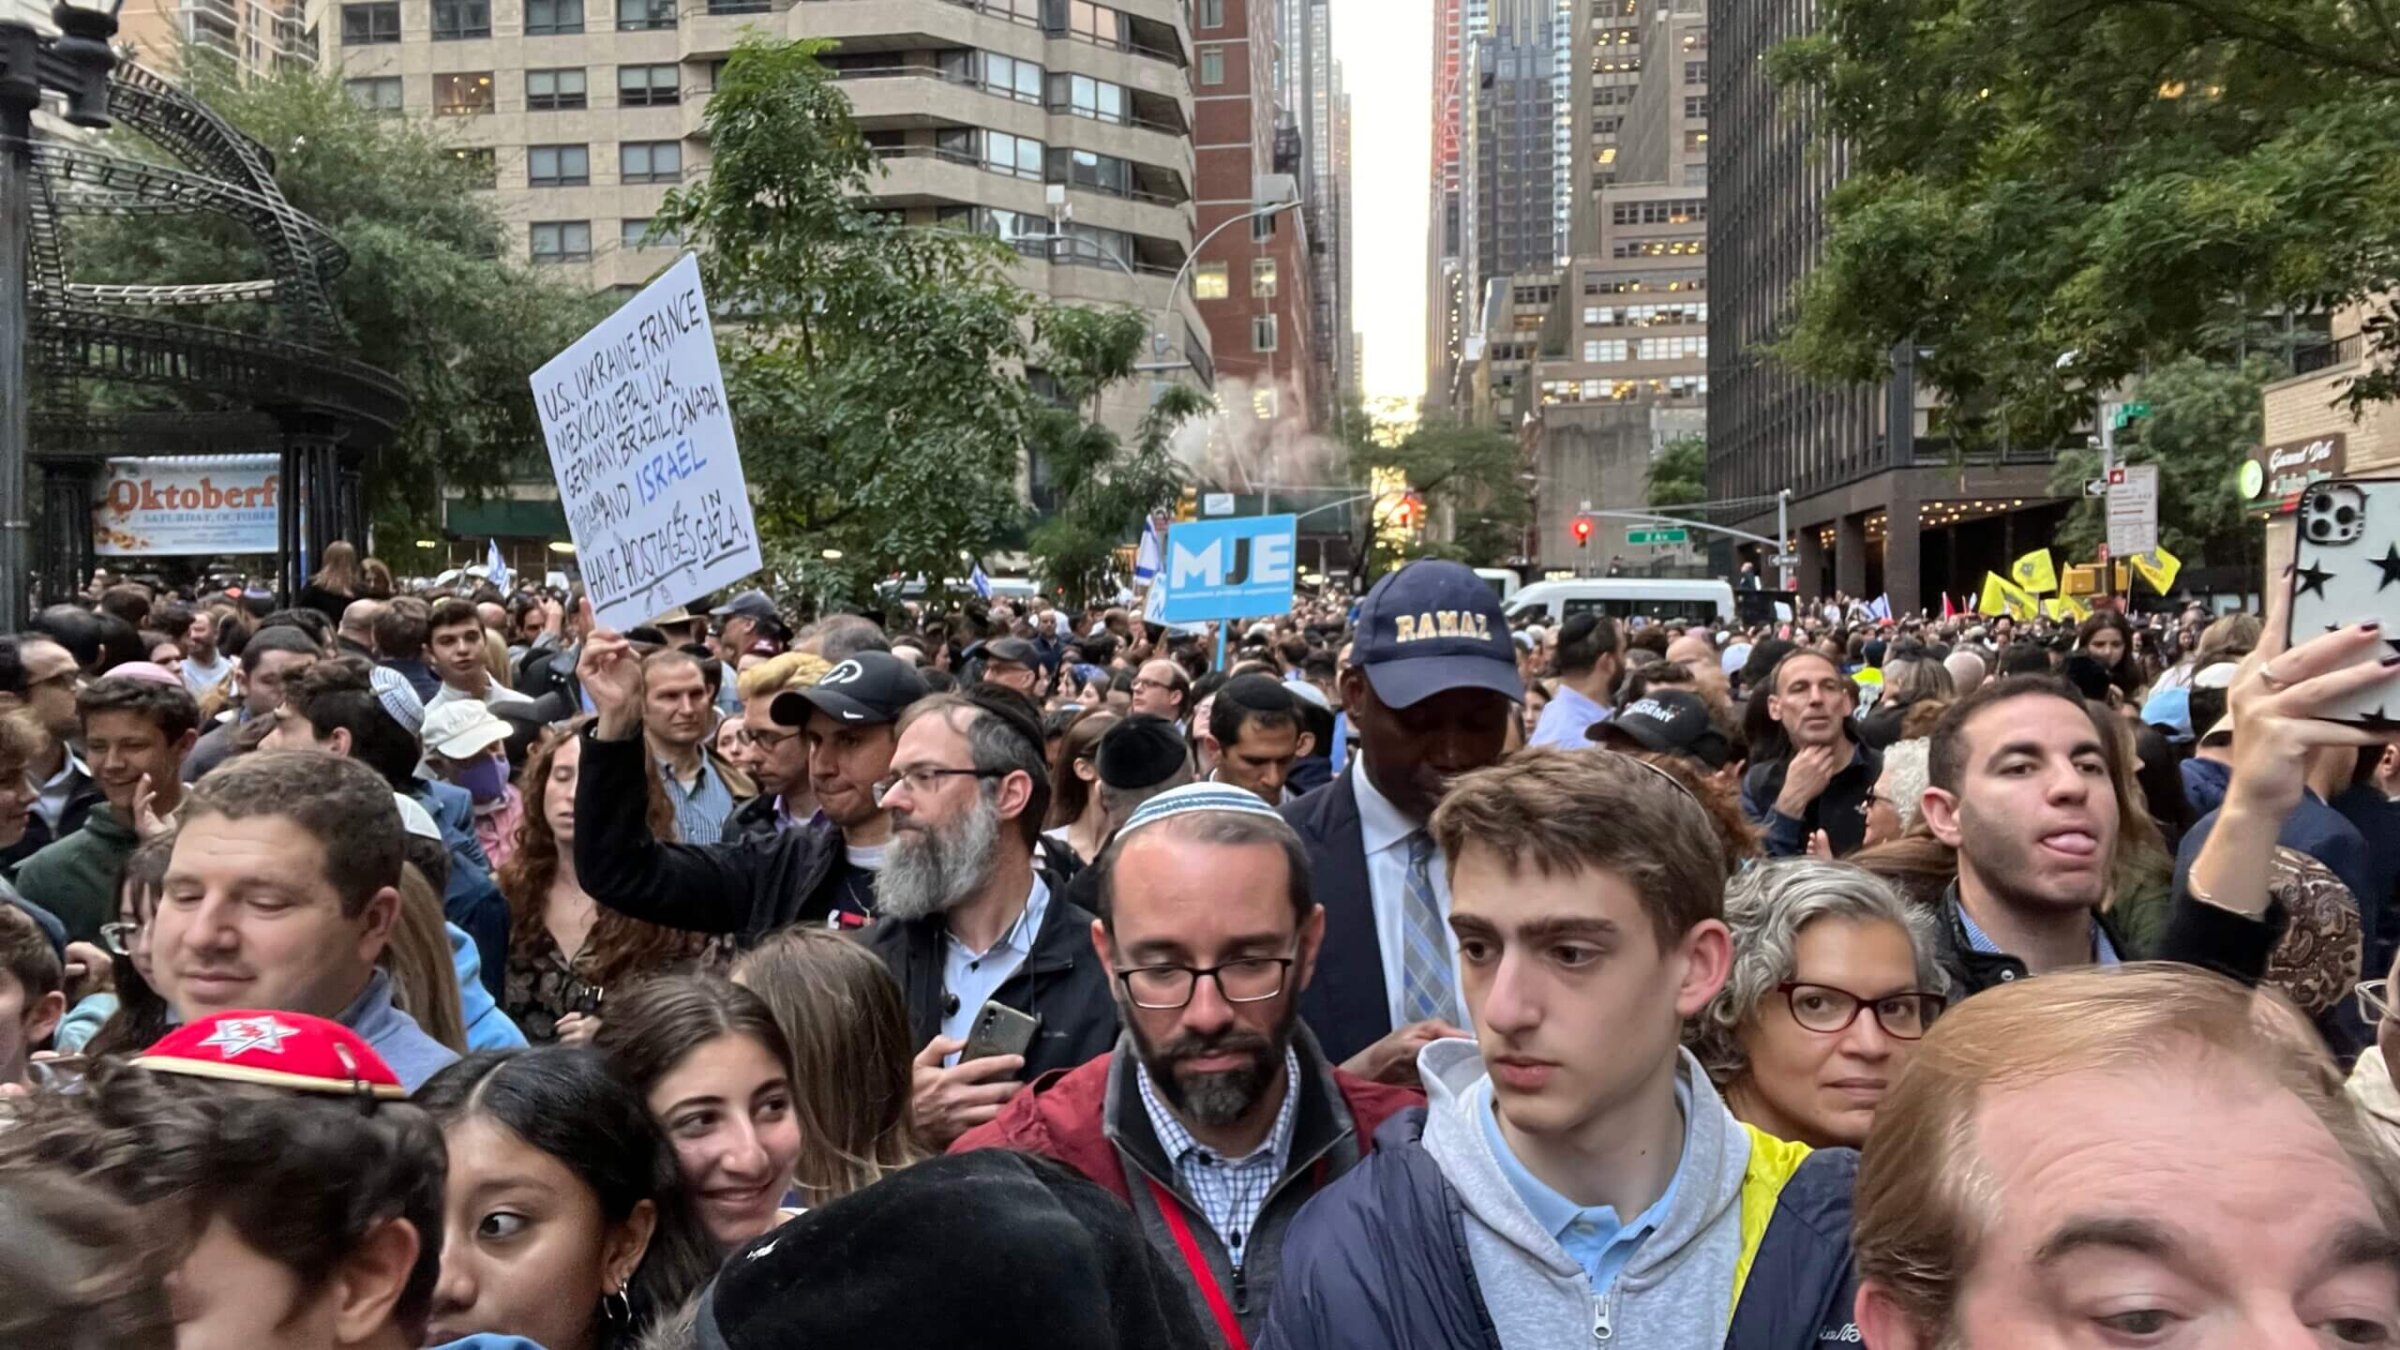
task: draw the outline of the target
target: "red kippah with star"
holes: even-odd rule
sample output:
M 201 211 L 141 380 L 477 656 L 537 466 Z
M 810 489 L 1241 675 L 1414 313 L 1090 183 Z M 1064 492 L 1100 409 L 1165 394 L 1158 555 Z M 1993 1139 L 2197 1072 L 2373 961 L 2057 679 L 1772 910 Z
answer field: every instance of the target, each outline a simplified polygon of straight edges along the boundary
M 396 1074 L 364 1040 L 347 1027 L 320 1017 L 283 1011 L 226 1011 L 189 1023 L 169 1033 L 131 1063 L 151 1071 L 209 1078 L 310 1093 L 357 1095 L 400 1101 L 407 1095 Z

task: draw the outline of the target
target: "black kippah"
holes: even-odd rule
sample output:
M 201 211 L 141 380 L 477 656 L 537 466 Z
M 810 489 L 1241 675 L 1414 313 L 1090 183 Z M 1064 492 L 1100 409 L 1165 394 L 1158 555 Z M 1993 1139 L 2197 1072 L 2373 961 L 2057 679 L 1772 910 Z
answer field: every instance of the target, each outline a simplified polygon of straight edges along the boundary
M 1184 742 L 1173 723 L 1155 716 L 1139 715 L 1126 718 L 1103 733 L 1098 744 L 1095 763 L 1101 782 L 1121 790 L 1135 790 L 1154 786 L 1184 767 L 1187 753 Z

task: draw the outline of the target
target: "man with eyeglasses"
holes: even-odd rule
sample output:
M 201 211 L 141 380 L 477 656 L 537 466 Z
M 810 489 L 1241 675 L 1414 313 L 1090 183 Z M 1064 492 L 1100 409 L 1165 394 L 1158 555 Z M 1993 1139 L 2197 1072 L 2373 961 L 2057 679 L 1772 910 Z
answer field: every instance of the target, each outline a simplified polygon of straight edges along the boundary
M 1114 1044 L 1119 1026 L 1106 967 L 1094 955 L 1088 938 L 1092 915 L 1065 898 L 1066 879 L 1037 869 L 1035 851 L 1050 792 L 1041 725 L 1031 703 L 1006 688 L 979 686 L 964 694 L 940 694 L 917 703 L 901 718 L 899 739 L 880 798 L 895 831 L 877 882 L 878 921 L 867 940 L 899 982 L 915 1046 L 914 1112 L 919 1130 L 941 1146 L 994 1117 L 1025 1079 L 1083 1064 Z M 1024 1052 L 962 1059 L 988 1001 L 1030 1016 L 1038 1023 Z
M 40 722 L 45 735 L 41 758 L 29 765 L 28 774 L 37 794 L 22 837 L 0 852 L 0 868 L 11 868 L 54 841 L 79 831 L 94 808 L 105 802 L 104 793 L 74 749 L 82 734 L 76 699 L 80 673 L 72 653 L 47 636 L 29 635 L 14 639 L 16 659 L 22 673 L 23 687 L 16 691 Z
M 1139 667 L 1132 683 L 1130 710 L 1134 713 L 1161 717 L 1180 723 L 1189 717 L 1191 680 L 1182 667 L 1172 660 L 1159 659 L 1146 662 Z
M 579 680 L 598 713 L 586 736 L 576 792 L 576 866 L 583 885 L 600 903 L 634 918 L 691 931 L 737 934 L 744 946 L 794 922 L 855 930 L 868 924 L 891 821 L 872 790 L 890 767 L 897 720 L 927 692 L 919 673 L 887 652 L 861 652 L 828 671 L 812 686 L 755 701 L 744 715 L 765 757 L 787 767 L 800 746 L 823 822 L 805 822 L 763 838 L 697 842 L 662 842 L 649 831 L 644 775 L 650 770 L 642 736 L 645 681 L 642 659 L 622 633 L 592 628 L 587 604 Z
M 952 1151 L 1003 1146 L 1044 1155 L 1071 1166 L 1130 1204 L 1155 1247 L 1179 1275 L 1202 1325 L 1216 1327 L 1221 1345 L 1254 1341 L 1275 1290 L 1282 1236 L 1304 1203 L 1366 1156 L 1382 1120 L 1423 1100 L 1413 1091 L 1374 1084 L 1333 1067 L 1299 1019 L 1299 993 L 1312 976 L 1326 918 L 1309 893 L 1305 854 L 1294 831 L 1256 795 L 1238 788 L 1196 783 L 1155 796 L 1137 810 L 1099 860 L 1101 910 L 1089 938 L 1108 971 L 1124 1031 L 1113 1053 L 1019 1094 L 996 1120 L 958 1140 Z

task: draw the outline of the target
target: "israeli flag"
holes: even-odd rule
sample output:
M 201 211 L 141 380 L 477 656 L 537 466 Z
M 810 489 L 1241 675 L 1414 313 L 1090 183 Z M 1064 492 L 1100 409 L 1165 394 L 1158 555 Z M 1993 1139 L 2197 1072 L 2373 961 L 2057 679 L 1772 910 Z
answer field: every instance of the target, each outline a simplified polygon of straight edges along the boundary
M 1146 587 L 1154 582 L 1162 566 L 1163 554 L 1163 540 L 1159 517 L 1155 514 L 1146 519 L 1135 562 L 1134 579 L 1137 587 Z
M 505 593 L 511 585 L 511 574 L 494 539 L 487 538 L 487 579 L 497 588 Z
M 968 583 L 979 597 L 988 601 L 993 596 L 993 588 L 990 580 L 978 561 L 973 567 Z
M 1884 593 L 1866 606 L 1867 616 L 1871 619 L 1889 622 L 1892 618 L 1892 611 L 1888 593 Z

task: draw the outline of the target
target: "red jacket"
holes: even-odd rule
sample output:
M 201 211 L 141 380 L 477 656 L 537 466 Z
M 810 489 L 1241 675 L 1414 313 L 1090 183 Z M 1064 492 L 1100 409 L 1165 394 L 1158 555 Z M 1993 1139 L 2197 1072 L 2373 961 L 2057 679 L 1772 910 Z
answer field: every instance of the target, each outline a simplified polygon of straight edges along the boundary
M 997 1147 L 1035 1153 L 1064 1163 L 1130 1203 L 1130 1192 L 1121 1157 L 1106 1128 L 1102 1112 L 1115 1055 L 1111 1052 L 1075 1068 L 1043 1075 L 1014 1097 L 996 1119 L 968 1132 L 952 1144 L 950 1152 Z M 1374 1132 L 1391 1114 L 1426 1103 L 1418 1090 L 1381 1085 L 1328 1066 L 1351 1119 L 1361 1155 L 1371 1151 Z

